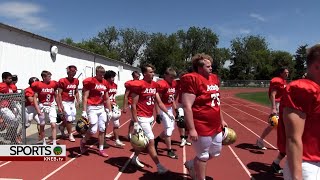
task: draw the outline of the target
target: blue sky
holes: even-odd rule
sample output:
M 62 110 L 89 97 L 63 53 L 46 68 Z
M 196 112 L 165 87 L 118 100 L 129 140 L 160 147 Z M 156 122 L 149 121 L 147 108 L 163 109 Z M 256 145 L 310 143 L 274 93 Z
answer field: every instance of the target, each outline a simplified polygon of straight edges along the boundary
M 173 33 L 180 29 L 186 30 L 191 26 L 206 27 L 212 29 L 219 37 L 219 42 L 218 47 L 230 47 L 230 41 L 236 37 L 242 37 L 248 35 L 260 35 L 266 38 L 270 49 L 277 50 L 282 50 L 294 53 L 299 45 L 307 44 L 312 45 L 319 42 L 320 33 L 318 20 L 319 14 L 320 1 L 313 0 L 307 1 L 296 0 L 292 1 L 278 0 L 227 0 L 223 1 L 213 0 L 200 0 L 196 1 L 186 0 L 162 0 L 158 1 L 146 0 L 139 0 L 135 1 L 129 0 L 93 0 L 95 1 L 73 0 L 42 0 L 18 1 L 0 0 L 0 22 L 58 41 L 63 38 L 70 37 L 76 42 L 96 36 L 98 32 L 109 26 L 114 26 L 118 28 L 136 28 L 144 31 L 151 32 Z

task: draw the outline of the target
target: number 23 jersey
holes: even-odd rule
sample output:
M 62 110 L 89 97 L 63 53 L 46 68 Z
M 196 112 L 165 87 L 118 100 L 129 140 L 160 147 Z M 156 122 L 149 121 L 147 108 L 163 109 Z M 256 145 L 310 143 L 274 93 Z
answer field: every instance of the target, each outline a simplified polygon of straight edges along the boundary
M 194 122 L 196 131 L 197 131 L 198 135 L 203 136 L 211 136 L 222 131 L 221 127 L 220 106 L 220 98 L 219 85 L 220 83 L 217 75 L 211 74 L 208 79 L 197 73 L 193 72 L 185 75 L 181 79 L 181 85 L 182 83 L 181 89 L 182 93 L 187 93 L 194 94 L 196 97 L 192 107 L 193 117 Z
M 144 80 L 139 80 L 135 81 L 131 88 L 132 92 L 140 96 L 136 106 L 137 110 L 137 116 L 142 117 L 152 117 L 155 103 L 155 96 L 157 92 L 158 86 L 158 84 L 157 83 L 153 81 L 150 83 L 149 83 Z

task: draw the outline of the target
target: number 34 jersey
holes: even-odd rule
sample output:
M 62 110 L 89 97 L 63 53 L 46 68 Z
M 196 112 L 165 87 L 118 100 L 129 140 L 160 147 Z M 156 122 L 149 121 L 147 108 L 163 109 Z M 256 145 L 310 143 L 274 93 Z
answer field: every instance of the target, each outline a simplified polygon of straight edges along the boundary
M 155 104 L 155 96 L 157 92 L 158 88 L 158 84 L 156 82 L 152 81 L 149 83 L 144 80 L 136 80 L 133 85 L 132 83 L 131 89 L 132 93 L 139 95 L 139 99 L 136 106 L 137 110 L 137 116 L 142 117 L 152 117 Z
M 76 90 L 78 89 L 79 81 L 78 79 L 74 78 L 71 80 L 70 80 L 67 78 L 61 78 L 58 83 L 58 88 L 62 89 L 62 95 L 61 93 L 62 99 L 62 101 L 71 101 L 73 102 L 75 98 Z
M 182 93 L 187 93 L 196 95 L 194 103 L 192 107 L 194 124 L 195 124 L 195 128 L 199 136 L 211 136 L 222 131 L 221 127 L 220 106 L 220 94 L 219 87 L 220 83 L 217 75 L 211 74 L 208 79 L 197 73 L 193 72 L 185 75 L 181 78 L 181 82 L 182 86 L 181 87 Z

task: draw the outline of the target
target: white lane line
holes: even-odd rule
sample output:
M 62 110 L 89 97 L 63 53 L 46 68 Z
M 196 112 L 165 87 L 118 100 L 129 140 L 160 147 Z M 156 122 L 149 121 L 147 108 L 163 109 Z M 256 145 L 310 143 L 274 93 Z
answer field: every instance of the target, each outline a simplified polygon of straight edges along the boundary
M 244 125 L 230 115 L 224 111 L 221 111 L 228 116 L 242 126 L 253 134 L 259 138 L 261 137 L 258 135 L 249 128 Z M 275 149 L 278 149 L 270 143 L 268 141 L 264 140 L 264 142 L 265 142 L 271 147 Z
M 244 103 L 250 104 L 254 106 L 263 107 L 261 108 L 271 109 L 268 107 L 264 106 L 257 103 L 250 102 L 249 100 L 244 100 L 240 98 L 230 97 L 232 99 L 240 101 Z
M 223 104 L 227 105 L 235 109 L 236 109 L 241 112 L 250 116 L 266 124 L 270 124 L 266 122 L 261 119 L 254 116 L 246 112 L 241 110 L 241 109 L 235 107 L 229 104 L 224 102 Z
M 183 179 L 186 180 L 187 178 L 187 170 L 184 165 L 186 161 L 186 147 L 185 146 L 187 145 L 183 146 L 183 173 L 184 175 Z
M 46 180 L 47 179 L 53 175 L 67 165 L 73 161 L 77 158 L 83 154 L 77 154 L 77 156 L 69 160 L 60 166 L 49 174 L 43 178 L 42 179 L 42 180 Z M 124 123 L 120 126 L 118 127 L 120 128 L 132 120 L 130 119 Z M 96 142 L 95 144 L 94 144 L 88 147 L 91 148 L 97 144 Z M 109 135 L 110 135 L 114 132 L 113 131 L 108 134 Z
M 248 169 L 244 164 L 239 157 L 234 151 L 231 147 L 231 146 L 228 145 L 228 147 L 233 154 L 234 156 L 238 161 L 242 167 L 248 175 L 251 179 L 252 178 L 251 174 Z
M 121 169 L 118 173 L 114 179 L 114 180 L 118 180 L 127 167 L 131 161 L 131 160 L 134 155 L 134 151 L 130 156 L 129 158 Z M 152 126 L 152 129 L 156 123 L 154 122 Z
M 10 163 L 12 161 L 8 161 L 0 165 L 0 167 L 2 167 Z
M 244 106 L 252 109 L 253 109 L 262 113 L 270 115 L 268 114 L 270 113 L 266 113 L 265 111 L 262 111 L 253 107 L 249 106 Z M 242 105 L 244 104 L 240 104 L 240 103 L 233 100 L 230 100 L 230 101 L 238 103 L 238 104 L 235 105 Z

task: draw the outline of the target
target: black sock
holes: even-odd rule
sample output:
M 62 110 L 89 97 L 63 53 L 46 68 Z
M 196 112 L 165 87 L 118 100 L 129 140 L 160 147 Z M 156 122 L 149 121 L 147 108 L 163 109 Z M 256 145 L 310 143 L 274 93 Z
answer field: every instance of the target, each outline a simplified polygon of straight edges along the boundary
M 182 135 L 181 134 L 180 138 L 183 139 L 186 137 Z
M 155 141 L 160 142 L 161 140 L 160 136 L 158 136 L 155 140 Z
M 186 134 L 184 137 L 187 141 L 188 137 Z

